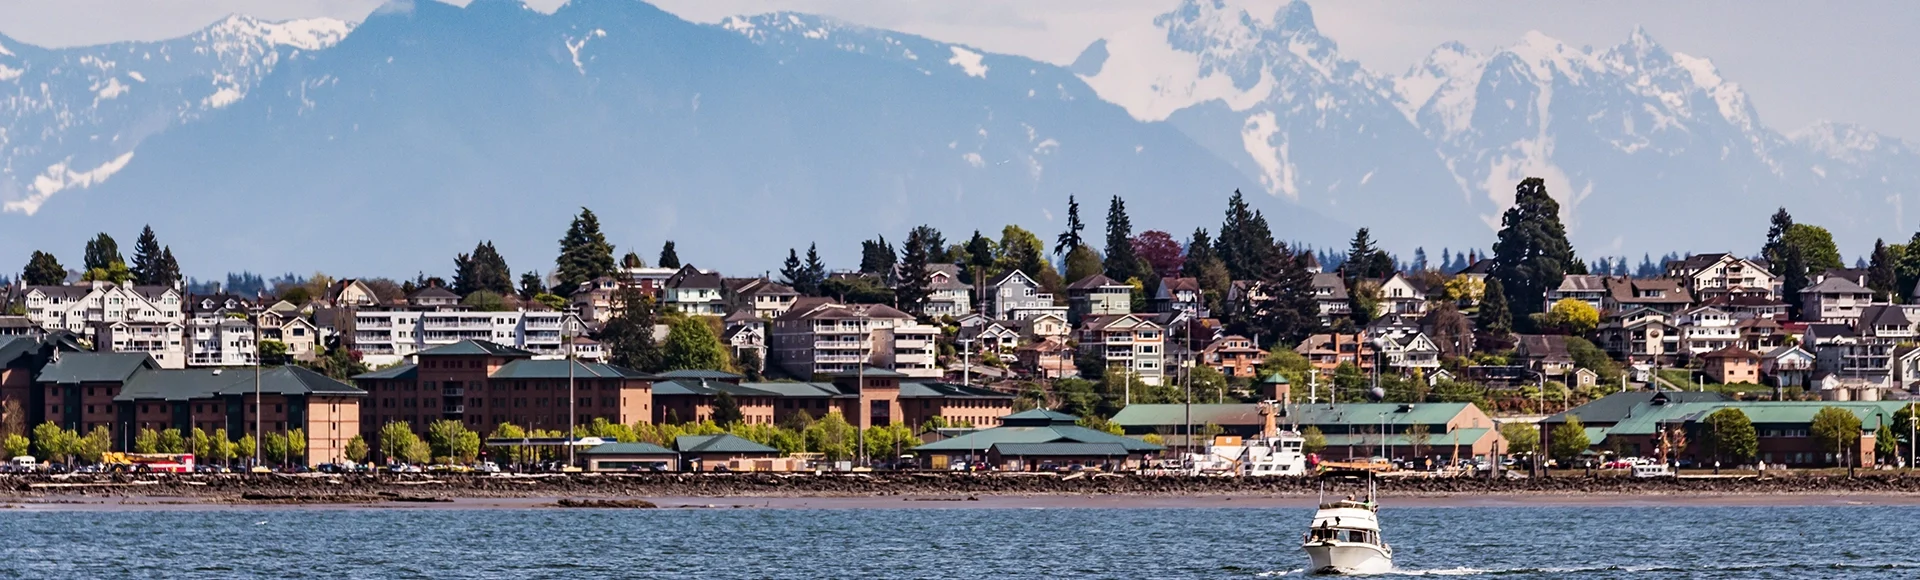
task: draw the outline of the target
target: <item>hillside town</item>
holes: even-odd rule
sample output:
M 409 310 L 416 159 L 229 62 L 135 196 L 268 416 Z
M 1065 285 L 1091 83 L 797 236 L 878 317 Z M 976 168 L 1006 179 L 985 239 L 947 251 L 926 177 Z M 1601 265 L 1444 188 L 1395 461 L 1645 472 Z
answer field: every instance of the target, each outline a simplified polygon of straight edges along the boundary
M 805 470 L 810 460 L 893 467 L 1022 469 L 1082 465 L 1143 467 L 1222 437 L 1258 437 L 1276 422 L 1306 434 L 1307 449 L 1325 458 L 1378 458 L 1410 465 L 1486 465 L 1517 454 L 1591 465 L 1594 458 L 1651 458 L 1680 466 L 1750 465 L 1798 468 L 1900 464 L 1912 454 L 1910 401 L 1920 384 L 1920 233 L 1907 245 L 1880 244 L 1849 268 L 1826 230 L 1777 213 L 1758 251 L 1674 255 L 1629 274 L 1625 257 L 1582 261 L 1567 241 L 1558 206 L 1537 178 L 1520 183 L 1491 249 L 1401 259 L 1377 247 L 1363 228 L 1341 252 L 1286 241 L 1235 191 L 1218 229 L 1196 228 L 1185 241 L 1159 230 L 1134 231 L 1123 198 L 1110 198 L 1104 244 L 1088 239 L 1074 198 L 1053 244 L 1017 225 L 960 239 L 921 225 L 894 245 L 884 235 L 863 243 L 858 268 L 829 269 L 815 247 L 789 249 L 778 271 L 740 277 L 683 262 L 670 240 L 650 263 L 636 251 L 617 256 L 586 208 L 568 226 L 551 271 L 515 274 L 488 241 L 456 257 L 450 278 L 291 277 L 245 289 L 188 280 L 151 228 L 141 233 L 129 262 L 105 232 L 89 243 L 80 269 L 39 251 L 0 294 L 0 430 L 8 454 L 95 464 L 114 452 L 197 454 L 203 463 L 239 460 L 290 466 L 565 461 L 586 469 Z

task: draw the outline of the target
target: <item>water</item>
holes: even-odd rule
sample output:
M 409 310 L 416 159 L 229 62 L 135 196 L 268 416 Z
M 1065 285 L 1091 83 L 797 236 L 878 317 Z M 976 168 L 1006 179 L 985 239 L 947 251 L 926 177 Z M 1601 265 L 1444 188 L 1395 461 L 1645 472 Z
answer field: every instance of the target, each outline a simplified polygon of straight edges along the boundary
M 0 578 L 872 578 L 1298 578 L 1305 561 L 1296 540 L 1312 511 L 1302 508 L 1255 509 L 880 509 L 856 510 L 760 509 L 666 510 L 308 509 L 0 512 Z M 1382 515 L 1401 575 L 1520 578 L 1920 578 L 1920 557 L 1897 532 L 1920 524 L 1920 507 L 1857 507 L 1542 507 L 1385 508 Z

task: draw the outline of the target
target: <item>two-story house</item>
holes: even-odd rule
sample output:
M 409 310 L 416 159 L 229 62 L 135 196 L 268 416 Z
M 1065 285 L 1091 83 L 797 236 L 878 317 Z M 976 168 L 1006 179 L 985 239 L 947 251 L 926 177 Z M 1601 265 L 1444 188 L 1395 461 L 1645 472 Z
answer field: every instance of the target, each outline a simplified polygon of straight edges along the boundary
M 569 298 L 569 302 L 583 320 L 589 320 L 597 324 L 604 324 L 610 320 L 617 309 L 615 302 L 615 295 L 622 285 L 621 280 L 612 276 L 602 276 L 578 286 Z
M 687 264 L 666 280 L 663 302 L 665 306 L 686 314 L 705 316 L 723 316 L 727 313 L 725 300 L 722 294 L 722 277 L 717 273 L 700 270 L 691 264 Z
M 1048 313 L 1057 313 L 1063 321 L 1067 318 L 1067 306 L 1055 306 L 1053 294 L 1041 292 L 1040 284 L 1024 272 L 1014 269 L 1002 274 L 991 281 L 986 288 L 988 293 L 989 317 L 998 320 L 1024 320 Z
M 1375 367 L 1375 349 L 1365 332 L 1360 333 L 1332 333 L 1311 335 L 1295 347 L 1295 352 L 1305 357 L 1313 368 L 1322 372 L 1332 372 L 1344 363 L 1353 364 L 1363 371 L 1369 371 Z
M 972 313 L 972 288 L 959 280 L 959 268 L 952 264 L 932 264 L 927 266 L 929 273 L 929 295 L 923 307 L 924 315 L 937 318 L 948 316 L 959 317 Z
M 736 313 L 743 309 L 748 309 L 761 318 L 772 319 L 786 312 L 799 297 L 799 293 L 789 286 L 774 282 L 764 277 L 755 278 L 732 278 L 724 280 L 726 302 L 729 308 Z
M 1384 314 L 1391 314 L 1417 316 L 1424 314 L 1426 310 L 1428 289 L 1418 280 L 1403 273 L 1397 273 L 1380 282 L 1381 306 Z
M 1605 280 L 1607 294 L 1603 301 L 1602 311 L 1624 312 L 1644 307 L 1674 315 L 1693 304 L 1693 299 L 1682 281 L 1674 279 L 1646 279 L 1623 277 L 1612 277 Z
M 276 341 L 285 346 L 287 356 L 295 361 L 312 361 L 325 345 L 319 327 L 290 303 L 281 301 L 266 308 L 257 315 L 256 322 L 261 341 Z M 270 364 L 275 361 L 262 361 Z
M 1605 282 L 1607 277 L 1598 275 L 1566 275 L 1557 287 L 1548 289 L 1545 296 L 1546 304 L 1550 305 L 1569 298 L 1588 303 L 1598 311 L 1604 311 L 1605 303 L 1608 293 Z
M 1866 308 L 1873 304 L 1873 292 L 1845 277 L 1835 276 L 1824 278 L 1814 285 L 1801 291 L 1802 317 L 1804 321 L 1836 324 L 1849 324 L 1859 319 Z
M 1165 329 L 1148 317 L 1131 314 L 1091 315 L 1079 325 L 1079 351 L 1099 359 L 1107 368 L 1125 371 L 1147 385 L 1161 385 L 1164 375 Z
M 1228 335 L 1214 340 L 1198 351 L 1197 363 L 1212 368 L 1227 377 L 1253 377 L 1257 375 L 1258 367 L 1265 362 L 1268 352 L 1254 344 L 1252 340 L 1240 335 Z
M 1350 298 L 1345 281 L 1339 275 L 1330 273 L 1314 273 L 1312 277 L 1312 286 L 1322 324 L 1330 324 L 1336 319 L 1348 317 L 1351 312 Z
M 1691 256 L 1681 260 L 1670 261 L 1666 265 L 1666 277 L 1678 280 L 1695 297 L 1702 300 L 1725 296 L 1757 296 L 1767 298 L 1779 295 L 1780 280 L 1769 271 L 1765 264 L 1726 253 L 1711 253 Z
M 1152 299 L 1156 312 L 1184 312 L 1200 319 L 1210 316 L 1205 304 L 1205 298 L 1196 278 L 1184 277 L 1163 278 Z
M 1109 316 L 1127 314 L 1132 311 L 1132 286 L 1100 274 L 1095 274 L 1069 284 L 1067 289 L 1069 300 L 1069 322 L 1077 325 L 1091 316 Z

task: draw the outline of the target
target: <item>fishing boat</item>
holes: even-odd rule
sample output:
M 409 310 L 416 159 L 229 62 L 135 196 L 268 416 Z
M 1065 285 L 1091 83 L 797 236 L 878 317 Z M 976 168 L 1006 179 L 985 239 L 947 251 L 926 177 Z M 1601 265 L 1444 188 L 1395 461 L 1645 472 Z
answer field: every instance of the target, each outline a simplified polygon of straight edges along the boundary
M 1350 495 L 1337 501 L 1326 502 L 1323 478 L 1321 500 L 1308 532 L 1304 535 L 1302 547 L 1311 561 L 1310 571 L 1315 574 L 1348 575 L 1365 575 L 1386 573 L 1392 570 L 1392 548 L 1381 539 L 1375 490 L 1372 475 L 1367 473 L 1368 492 L 1365 500 L 1356 500 Z

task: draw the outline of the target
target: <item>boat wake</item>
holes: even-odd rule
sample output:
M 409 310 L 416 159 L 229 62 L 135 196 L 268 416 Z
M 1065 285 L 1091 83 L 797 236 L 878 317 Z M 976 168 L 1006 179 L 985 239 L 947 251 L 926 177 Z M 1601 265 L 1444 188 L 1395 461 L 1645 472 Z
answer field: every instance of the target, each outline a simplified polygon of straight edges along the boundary
M 1845 562 L 1823 563 L 1799 562 L 1794 563 L 1699 566 L 1695 567 L 1668 565 L 1625 565 L 1549 567 L 1482 568 L 1464 567 L 1423 569 L 1394 569 L 1380 576 L 1416 576 L 1461 577 L 1530 575 L 1552 575 L 1556 577 L 1575 574 L 1613 572 L 1652 573 L 1723 572 L 1814 570 L 1843 571 L 1898 570 L 1920 570 L 1920 562 Z M 1262 578 L 1311 576 L 1304 567 L 1290 570 L 1263 572 L 1255 575 Z

